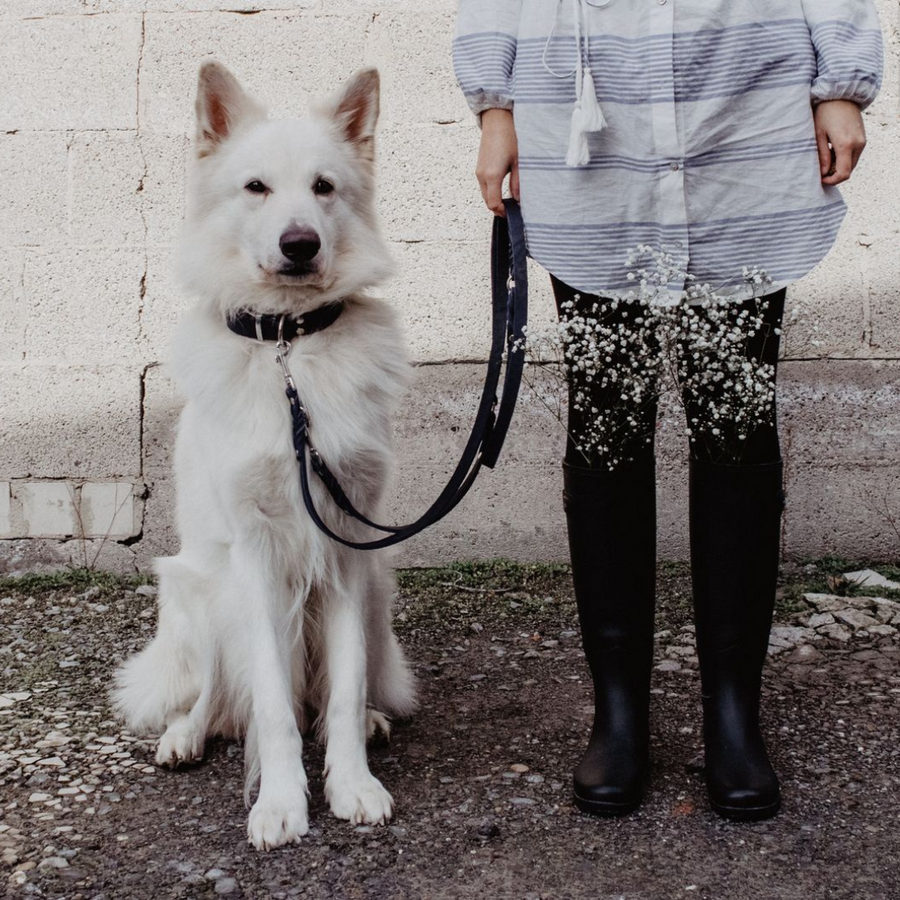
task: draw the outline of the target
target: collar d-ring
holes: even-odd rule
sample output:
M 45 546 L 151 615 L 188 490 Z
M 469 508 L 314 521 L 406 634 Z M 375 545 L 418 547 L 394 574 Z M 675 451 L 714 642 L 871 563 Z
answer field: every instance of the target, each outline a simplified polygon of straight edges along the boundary
M 276 351 L 282 356 L 286 358 L 290 353 L 292 347 L 291 343 L 284 338 L 284 326 L 287 315 L 281 314 L 278 321 L 277 332 Z

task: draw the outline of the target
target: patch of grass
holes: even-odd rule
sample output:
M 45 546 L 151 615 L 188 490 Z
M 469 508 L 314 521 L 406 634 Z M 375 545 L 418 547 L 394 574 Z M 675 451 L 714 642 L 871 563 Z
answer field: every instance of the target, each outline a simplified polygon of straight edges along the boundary
M 487 562 L 465 562 L 435 569 L 408 569 L 398 571 L 399 600 L 397 625 L 399 633 L 440 634 L 451 632 L 464 634 L 475 621 L 489 629 L 492 623 L 514 621 L 521 630 L 545 633 L 577 627 L 577 615 L 569 565 L 558 564 L 519 564 L 504 560 Z M 657 571 L 657 628 L 677 628 L 693 620 L 689 566 L 683 562 L 661 562 Z M 630 601 L 626 593 L 623 602 Z
M 692 620 L 692 596 L 689 564 L 685 562 L 663 561 L 657 565 L 657 628 L 680 626 Z
M 68 569 L 57 572 L 10 577 L 0 577 L 0 592 L 16 594 L 37 595 L 66 590 L 83 591 L 93 587 L 98 587 L 105 593 L 113 593 L 120 590 L 133 589 L 142 584 L 152 583 L 152 576 L 141 574 L 122 576 L 103 571 L 87 569 Z
M 791 569 L 811 577 L 828 575 L 837 576 L 850 571 L 856 571 L 864 569 L 874 569 L 889 579 L 900 580 L 900 565 L 893 563 L 868 560 L 848 559 L 837 556 L 827 556 L 818 558 L 803 558 L 792 564 Z
M 531 590 L 570 572 L 569 566 L 560 564 L 522 564 L 503 559 L 484 562 L 457 562 L 444 567 L 401 569 L 396 573 L 401 590 L 426 590 L 436 586 L 458 586 L 491 590 Z
M 444 567 L 400 569 L 397 573 L 401 630 L 456 624 L 466 629 L 473 621 L 514 618 L 522 621 L 523 627 L 554 626 L 574 621 L 575 615 L 570 566 L 556 563 L 522 564 L 503 559 L 482 562 L 462 561 Z M 780 592 L 775 614 L 782 619 L 807 608 L 801 597 L 806 592 L 831 593 L 842 591 L 850 596 L 871 594 L 873 589 L 852 585 L 842 586 L 834 580 L 844 572 L 872 567 L 889 579 L 900 580 L 900 566 L 830 556 L 783 565 Z M 105 597 L 152 582 L 150 575 L 119 576 L 108 572 L 85 569 L 71 569 L 52 573 L 0 578 L 0 593 L 35 597 L 64 591 L 81 592 L 97 586 Z M 689 565 L 684 562 L 660 561 L 657 571 L 658 627 L 679 626 L 693 620 Z M 900 591 L 877 589 L 877 595 L 900 599 Z
M 784 575 L 783 596 L 777 607 L 779 613 L 790 614 L 807 608 L 802 599 L 803 593 L 820 593 L 847 596 L 870 596 L 875 595 L 888 598 L 900 599 L 900 591 L 883 588 L 875 588 L 842 582 L 839 577 L 845 572 L 856 571 L 869 568 L 878 572 L 888 579 L 900 581 L 900 567 L 890 564 L 858 560 L 849 560 L 839 557 L 829 556 L 814 560 L 803 560 L 791 567 Z
M 424 635 L 465 632 L 472 623 L 478 622 L 489 628 L 492 622 L 515 620 L 523 630 L 540 631 L 557 626 L 566 628 L 575 618 L 574 599 L 572 595 L 570 568 L 565 564 L 520 564 L 500 559 L 487 562 L 461 562 L 435 569 L 407 569 L 398 571 L 397 629 L 400 633 Z

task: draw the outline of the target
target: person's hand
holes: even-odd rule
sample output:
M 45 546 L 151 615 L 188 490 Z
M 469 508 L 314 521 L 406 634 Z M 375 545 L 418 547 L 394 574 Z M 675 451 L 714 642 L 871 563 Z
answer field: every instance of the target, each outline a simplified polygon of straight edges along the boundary
M 488 208 L 497 215 L 505 216 L 505 209 L 502 202 L 502 186 L 506 175 L 510 174 L 510 192 L 515 199 L 519 200 L 519 181 L 517 139 L 515 131 L 512 112 L 508 110 L 494 108 L 483 111 L 481 118 L 482 131 L 476 173 L 484 201 Z
M 857 164 L 866 144 L 865 128 L 861 112 L 858 105 L 851 101 L 841 100 L 821 101 L 815 108 L 814 115 L 816 136 L 823 184 L 834 185 L 847 181 Z

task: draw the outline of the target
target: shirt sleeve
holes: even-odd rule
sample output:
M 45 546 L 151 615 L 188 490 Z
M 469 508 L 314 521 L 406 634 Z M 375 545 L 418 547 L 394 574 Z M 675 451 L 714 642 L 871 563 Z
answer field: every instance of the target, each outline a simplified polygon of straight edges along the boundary
M 522 0 L 460 0 L 453 46 L 453 60 L 456 77 L 471 109 L 476 115 L 490 108 L 513 109 L 513 88 L 512 77 Z
M 881 86 L 883 67 L 883 42 L 878 17 L 873 0 L 802 0 L 805 14 L 817 58 L 817 74 L 812 85 L 811 92 L 813 103 L 840 99 L 854 101 L 863 109 L 873 102 Z

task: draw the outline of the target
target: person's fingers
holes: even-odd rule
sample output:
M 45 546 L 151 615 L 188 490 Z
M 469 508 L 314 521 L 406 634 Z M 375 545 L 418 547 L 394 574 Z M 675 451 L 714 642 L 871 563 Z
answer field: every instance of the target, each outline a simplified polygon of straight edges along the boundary
M 504 179 L 515 169 L 516 155 L 516 138 L 512 116 L 510 110 L 490 109 L 482 113 L 482 130 L 476 174 L 485 204 L 495 215 L 505 216 L 505 208 L 502 201 Z
M 483 177 L 481 183 L 482 191 L 482 195 L 487 206 L 495 215 L 501 216 L 505 216 L 505 208 L 502 202 L 502 188 L 503 176 L 492 175 Z
M 848 180 L 860 158 L 866 144 L 865 126 L 858 105 L 848 101 L 835 100 L 821 102 L 814 110 L 815 129 L 822 182 L 827 185 L 836 185 Z
M 835 156 L 834 161 L 833 172 L 822 179 L 824 184 L 835 185 L 840 184 L 848 180 L 852 172 L 854 163 L 852 156 L 852 144 L 842 143 L 833 146 Z
M 827 134 L 821 130 L 816 130 L 816 136 L 817 146 L 820 165 L 820 175 L 824 178 L 829 174 L 832 164 L 832 153 Z
M 516 201 L 520 201 L 520 191 L 519 172 L 518 161 L 514 162 L 511 170 L 510 183 L 510 191 L 512 196 Z
M 851 149 L 851 161 L 852 163 L 851 170 L 855 170 L 866 146 L 866 139 L 856 140 Z

